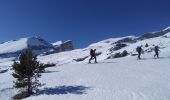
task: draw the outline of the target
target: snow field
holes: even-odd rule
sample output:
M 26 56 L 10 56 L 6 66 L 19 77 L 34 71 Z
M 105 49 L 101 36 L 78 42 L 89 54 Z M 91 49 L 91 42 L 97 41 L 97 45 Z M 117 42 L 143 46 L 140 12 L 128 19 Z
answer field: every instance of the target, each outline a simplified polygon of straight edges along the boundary
M 136 60 L 136 57 L 129 57 L 102 61 L 97 64 L 71 64 L 47 69 L 50 73 L 44 73 L 42 77 L 41 82 L 45 82 L 47 84 L 41 88 L 43 92 L 43 88 L 52 88 L 50 93 L 48 89 L 41 94 L 37 96 L 33 96 L 25 100 L 33 100 L 46 99 L 51 100 L 55 99 L 62 100 L 169 100 L 170 98 L 169 92 L 170 92 L 170 71 L 169 62 L 170 58 L 166 57 L 158 59 L 153 59 L 150 55 L 146 55 L 146 58 L 142 60 Z M 87 87 L 82 90 L 80 94 L 76 94 L 76 89 L 71 91 L 64 89 L 61 91 L 57 91 L 59 86 L 63 86 L 67 87 L 72 86 L 78 86 Z M 167 56 L 167 53 L 162 54 Z M 67 93 L 62 93 L 63 90 Z

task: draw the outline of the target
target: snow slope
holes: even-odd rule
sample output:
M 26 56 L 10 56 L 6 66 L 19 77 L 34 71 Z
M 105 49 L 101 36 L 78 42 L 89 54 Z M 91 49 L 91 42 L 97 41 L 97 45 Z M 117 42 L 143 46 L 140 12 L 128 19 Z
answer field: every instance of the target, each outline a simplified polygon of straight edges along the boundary
M 47 63 L 55 63 L 60 65 L 61 64 L 70 63 L 75 62 L 75 59 L 83 58 L 87 58 L 82 62 L 87 62 L 87 61 L 89 54 L 90 49 L 97 49 L 97 53 L 102 53 L 98 58 L 99 61 L 106 59 L 108 56 L 107 54 L 109 49 L 113 47 L 115 45 L 111 45 L 116 42 L 117 42 L 117 41 L 128 37 L 129 38 L 136 38 L 133 36 L 125 36 L 127 37 L 113 38 L 108 39 L 95 43 L 94 43 L 90 45 L 86 48 L 81 49 L 77 49 L 70 51 L 69 51 L 58 53 L 53 54 L 44 56 L 40 56 L 39 59 L 41 61 Z
M 46 72 L 42 74 L 42 78 L 39 81 L 46 84 L 40 88 L 40 90 L 37 94 L 25 99 L 26 100 L 56 100 L 54 99 L 61 100 L 170 100 L 170 69 L 169 64 L 170 66 L 170 49 L 163 49 L 160 54 L 161 55 L 160 59 L 153 59 L 153 53 L 149 53 L 142 56 L 143 60 L 136 60 L 136 56 L 130 56 L 122 58 L 105 60 L 101 61 L 97 64 L 78 63 L 74 64 L 67 64 L 46 69 Z M 0 74 L 0 77 L 3 77 L 0 82 L 1 85 L 0 90 L 0 100 L 10 100 L 10 96 L 11 97 L 19 91 L 12 87 L 13 83 L 13 79 L 11 75 L 12 71 L 10 70 L 6 73 Z
M 26 100 L 56 100 L 54 99 L 63 100 L 170 100 L 170 66 L 170 43 L 169 32 L 163 36 L 156 37 L 143 40 L 137 40 L 136 41 L 137 37 L 132 36 L 117 38 L 112 38 L 101 41 L 90 45 L 86 48 L 69 51 L 47 55 L 42 55 L 38 56 L 38 60 L 43 63 L 54 63 L 57 65 L 51 68 L 47 68 L 45 73 L 42 73 L 42 77 L 39 81 L 45 84 L 36 95 L 26 98 Z M 1 77 L 0 86 L 0 100 L 10 100 L 19 90 L 13 88 L 13 83 L 14 79 L 11 74 L 12 74 L 11 66 L 15 57 L 5 58 L 0 58 L 0 79 Z M 30 41 L 26 40 L 29 38 L 24 38 L 19 40 L 6 42 L 0 45 L 4 49 L 0 51 L 4 53 L 9 52 L 15 52 L 30 46 L 36 50 L 43 49 L 51 46 L 43 40 L 34 38 Z M 93 49 L 97 49 L 98 56 L 97 57 L 99 64 L 87 64 L 89 57 L 89 52 L 91 48 Z M 142 45 L 145 52 L 142 56 L 142 60 L 137 60 L 137 56 L 130 56 L 136 53 L 136 47 Z M 115 59 L 106 59 L 109 57 L 119 52 L 124 52 L 122 51 L 127 50 L 129 54 L 127 57 Z M 157 44 L 160 48 L 160 59 L 154 59 L 153 56 L 154 55 L 153 48 Z M 126 44 L 126 47 L 116 50 L 114 50 L 115 46 L 119 43 Z M 125 41 L 127 38 L 133 40 L 129 42 Z M 150 47 L 145 47 L 146 42 Z
M 164 36 L 168 38 L 170 38 L 170 32 L 164 35 Z
M 29 39 L 25 38 L 23 38 L 17 41 L 9 41 L 2 44 L 0 44 L 0 49 L 1 47 L 0 54 L 4 53 L 15 52 L 21 50 L 25 48 L 27 48 L 27 40 Z M 17 46 L 17 44 L 18 44 L 18 45 Z
M 135 46 L 148 42 L 152 47 L 152 44 L 161 45 L 160 59 L 153 59 L 154 52 L 149 52 L 142 55 L 142 60 L 136 60 L 136 56 L 128 56 L 123 58 L 113 59 L 100 60 L 98 64 L 89 64 L 85 61 L 78 63 L 70 60 L 70 58 L 85 56 L 89 53 L 90 48 L 98 46 L 98 49 L 102 50 L 106 50 L 110 47 L 102 48 L 100 46 L 106 47 L 104 46 L 109 46 L 105 40 L 99 43 L 93 44 L 88 47 L 84 49 L 80 49 L 72 51 L 55 54 L 44 56 L 39 56 L 39 61 L 46 63 L 50 61 L 59 64 L 55 67 L 51 68 L 47 68 L 45 73 L 43 73 L 40 82 L 45 83 L 45 85 L 39 89 L 41 90 L 37 94 L 25 99 L 26 100 L 56 100 L 54 99 L 63 100 L 170 100 L 170 67 L 169 68 L 170 62 L 170 50 L 169 39 L 164 37 L 156 37 L 158 38 L 149 39 L 144 41 L 140 41 L 136 43 L 130 44 L 126 49 L 134 52 L 133 50 Z M 0 73 L 0 77 L 2 77 L 0 84 L 1 85 L 0 90 L 0 99 L 5 100 L 10 100 L 12 96 L 19 92 L 18 90 L 13 88 L 13 82 L 15 79 L 11 76 L 12 70 L 8 69 L 7 73 Z M 1 64 L 10 66 L 13 63 L 10 63 L 10 59 L 1 59 Z M 117 39 L 107 39 L 110 41 L 117 41 L 118 37 Z M 83 50 L 85 52 L 76 53 Z M 143 49 L 148 49 L 147 47 Z M 100 55 L 99 57 L 104 57 Z
M 136 54 L 136 47 L 142 45 L 144 50 L 145 51 L 150 52 L 148 51 L 152 52 L 155 45 L 157 45 L 162 49 L 170 48 L 170 39 L 167 37 L 162 36 L 148 39 L 143 40 L 132 43 L 126 42 L 122 42 L 122 43 L 127 45 L 127 46 L 119 50 L 111 51 L 111 49 L 115 47 L 117 41 L 124 40 L 122 39 L 128 38 L 135 39 L 138 37 L 131 36 L 127 36 L 129 37 L 113 38 L 108 39 L 95 43 L 94 43 L 90 45 L 86 48 L 82 49 L 78 49 L 70 51 L 58 53 L 53 54 L 44 56 L 39 56 L 39 60 L 45 63 L 54 63 L 60 65 L 68 63 L 72 63 L 76 62 L 75 59 L 85 59 L 79 63 L 87 63 L 89 58 L 90 58 L 89 53 L 90 49 L 97 49 L 97 53 L 102 53 L 97 57 L 98 61 L 100 61 L 104 60 L 113 55 L 119 52 L 123 52 L 125 50 L 130 54 Z M 145 47 L 146 42 L 149 46 L 150 47 Z M 165 35 L 169 36 L 169 33 L 165 34 Z
M 0 44 L 0 49 L 1 47 L 0 51 L 0 55 L 11 54 L 17 54 L 21 52 L 23 50 L 27 48 L 31 48 L 36 52 L 34 53 L 42 52 L 48 50 L 52 48 L 52 45 L 44 40 L 38 37 L 30 37 L 26 38 L 22 38 L 17 40 L 14 40 L 6 42 Z
M 136 60 L 136 57 L 131 57 L 131 56 L 123 58 L 107 60 L 102 61 L 97 64 L 71 64 L 47 69 L 47 73 L 44 73 L 42 77 L 41 82 L 46 83 L 46 85 L 41 88 L 39 94 L 26 99 L 27 100 L 56 100 L 54 99 L 63 100 L 170 100 L 170 71 L 169 63 L 170 57 L 170 52 L 162 51 L 160 59 L 153 59 L 152 54 L 147 54 L 143 60 Z

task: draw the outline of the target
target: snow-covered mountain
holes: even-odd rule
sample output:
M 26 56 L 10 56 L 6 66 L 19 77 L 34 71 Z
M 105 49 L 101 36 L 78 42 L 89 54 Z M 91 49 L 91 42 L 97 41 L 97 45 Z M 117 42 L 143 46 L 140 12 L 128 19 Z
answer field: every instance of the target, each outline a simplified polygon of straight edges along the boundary
M 63 44 L 63 42 L 62 41 L 58 41 L 51 44 L 54 46 Z
M 33 37 L 23 38 L 2 43 L 0 45 L 1 50 L 0 51 L 0 57 L 11 57 L 19 55 L 24 49 L 28 48 L 32 48 L 35 54 L 40 54 L 44 52 L 47 52 L 47 54 L 52 54 L 45 56 L 39 58 L 42 59 L 46 59 L 46 57 L 50 56 L 51 59 L 53 59 L 53 57 L 58 57 L 59 59 L 56 58 L 55 61 L 51 60 L 48 62 L 60 62 L 61 64 L 61 59 L 65 60 L 64 61 L 63 63 L 67 63 L 75 61 L 79 62 L 80 61 L 87 62 L 87 60 L 89 56 L 89 51 L 91 48 L 95 49 L 93 48 L 97 49 L 98 56 L 98 60 L 103 60 L 109 58 L 115 58 L 114 56 L 119 53 L 121 54 L 125 50 L 129 53 L 127 54 L 131 54 L 135 53 L 136 46 L 143 45 L 143 48 L 148 50 L 153 48 L 154 45 L 158 45 L 162 48 L 166 48 L 169 43 L 169 37 L 170 29 L 169 27 L 162 30 L 163 31 L 152 32 L 146 33 L 140 36 L 129 36 L 117 38 L 112 38 L 100 41 L 96 43 L 94 43 L 85 48 L 79 49 L 74 50 L 65 52 L 57 53 L 55 52 L 54 47 L 56 45 L 60 45 L 63 43 L 60 41 L 56 42 L 51 44 L 39 37 Z M 149 47 L 145 48 L 145 44 L 148 43 L 149 45 Z M 63 49 L 61 48 L 57 48 L 58 50 Z M 66 55 L 68 56 L 63 56 Z
M 143 35 L 138 37 L 134 36 L 129 36 L 117 38 L 112 38 L 93 43 L 87 47 L 81 49 L 77 49 L 70 51 L 63 52 L 46 55 L 39 55 L 38 60 L 43 63 L 54 63 L 57 65 L 51 68 L 47 68 L 45 73 L 42 73 L 42 77 L 39 81 L 46 84 L 42 87 L 41 86 L 39 93 L 28 98 L 25 100 L 56 100 L 54 99 L 63 100 L 170 100 L 170 66 L 169 68 L 170 62 L 170 28 L 167 28 L 162 31 L 158 32 L 152 32 L 151 31 L 152 35 Z M 13 71 L 10 70 L 14 57 L 8 58 L 0 58 L 0 75 L 1 79 L 0 84 L 0 100 L 9 100 L 19 91 L 13 87 L 13 81 L 15 80 L 11 75 Z M 0 45 L 1 48 L 0 53 L 14 53 L 29 47 L 39 50 L 51 49 L 51 44 L 48 43 L 41 39 L 33 37 L 33 41 L 29 38 L 23 38 L 18 40 L 6 42 Z M 97 49 L 97 55 L 98 64 L 87 64 L 90 57 L 89 55 L 90 49 Z M 143 60 L 137 60 L 136 53 L 136 47 L 142 45 L 143 51 L 145 51 L 141 58 Z M 153 56 L 154 54 L 153 49 L 156 44 L 160 47 L 160 58 L 155 60 Z M 127 51 L 128 54 L 124 57 L 123 56 L 123 51 Z M 116 58 L 118 57 L 123 57 L 124 58 L 113 59 L 111 58 Z M 145 45 L 148 44 L 148 46 Z
M 19 55 L 24 49 L 31 48 L 35 54 L 39 54 L 49 50 L 54 48 L 53 47 L 52 45 L 41 38 L 39 37 L 30 37 L 26 38 L 22 38 L 17 40 L 14 40 L 6 42 L 0 44 L 0 57 L 10 57 Z
M 128 55 L 132 56 L 135 55 L 136 55 L 136 47 L 138 46 L 142 46 L 142 47 L 146 54 L 147 53 L 153 53 L 153 49 L 155 45 L 158 45 L 162 51 L 170 48 L 170 30 L 168 27 L 167 29 L 159 32 L 153 32 L 153 34 L 151 37 L 147 37 L 147 35 L 142 35 L 138 37 L 134 36 L 129 36 L 117 38 L 112 38 L 100 41 L 96 43 L 92 43 L 92 44 L 85 48 L 79 49 L 77 49 L 70 51 L 58 53 L 53 54 L 44 56 L 40 56 L 39 59 L 44 62 L 49 63 L 61 64 L 70 63 L 87 63 L 89 59 L 90 55 L 89 54 L 90 49 L 97 49 L 97 57 L 98 61 L 102 61 L 103 60 L 112 58 L 123 57 L 124 53 L 122 52 L 127 51 Z M 160 32 L 162 32 L 162 35 L 160 35 Z M 147 44 L 148 44 L 148 46 L 144 46 Z M 48 58 L 50 60 L 45 60 Z
M 162 36 L 168 33 L 169 31 L 170 33 L 170 27 L 168 27 L 162 30 L 163 31 L 150 32 L 144 34 L 138 37 L 139 40 L 147 39 L 157 37 Z

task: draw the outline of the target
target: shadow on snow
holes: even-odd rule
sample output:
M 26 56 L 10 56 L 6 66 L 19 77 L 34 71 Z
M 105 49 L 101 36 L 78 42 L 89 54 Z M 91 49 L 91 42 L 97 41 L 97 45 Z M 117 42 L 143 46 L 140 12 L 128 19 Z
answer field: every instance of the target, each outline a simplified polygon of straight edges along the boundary
M 5 70 L 0 70 L 0 75 L 1 73 L 5 73 L 9 70 L 7 69 Z
M 48 70 L 42 73 L 50 73 L 61 72 L 59 71 L 48 71 Z
M 86 90 L 90 88 L 89 87 L 81 86 L 58 86 L 60 87 L 50 88 L 46 88 L 42 90 L 39 90 L 39 92 L 37 92 L 37 95 L 45 94 L 48 95 L 61 95 L 64 94 L 62 95 L 67 94 L 76 94 L 81 95 L 82 94 L 86 94 Z
M 156 58 L 152 57 L 154 58 L 142 58 L 137 60 L 145 60 L 158 59 L 166 59 L 170 58 L 170 57 L 162 57 Z

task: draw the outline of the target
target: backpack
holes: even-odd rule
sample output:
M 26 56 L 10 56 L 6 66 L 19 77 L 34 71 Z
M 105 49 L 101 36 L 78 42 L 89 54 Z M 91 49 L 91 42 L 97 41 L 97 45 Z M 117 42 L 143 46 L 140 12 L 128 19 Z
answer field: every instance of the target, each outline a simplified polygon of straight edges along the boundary
M 94 54 L 94 50 L 92 48 L 90 51 L 90 55 L 93 55 Z
M 155 51 L 159 51 L 159 47 L 157 46 L 155 46 Z

